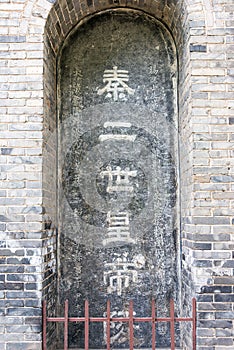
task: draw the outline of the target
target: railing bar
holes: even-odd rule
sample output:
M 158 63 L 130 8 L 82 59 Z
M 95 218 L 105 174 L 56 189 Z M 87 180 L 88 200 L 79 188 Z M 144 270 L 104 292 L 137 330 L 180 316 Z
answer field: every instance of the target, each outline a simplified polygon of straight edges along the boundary
M 133 321 L 138 322 L 152 322 L 152 317 L 133 317 Z M 64 322 L 64 317 L 47 317 L 47 322 Z M 91 322 L 102 322 L 106 321 L 106 317 L 90 317 L 89 320 Z M 69 323 L 70 322 L 85 322 L 85 317 L 75 318 L 77 317 L 72 317 L 68 318 Z M 125 317 L 123 318 L 110 318 L 110 321 L 115 322 L 128 322 L 130 318 Z M 175 322 L 193 322 L 193 318 L 174 318 Z M 155 321 L 158 322 L 170 322 L 170 318 L 157 318 L 156 316 Z
M 46 300 L 44 300 L 43 303 L 43 350 L 47 350 L 47 338 L 46 340 L 47 335 L 46 326 L 47 326 L 47 322 L 46 307 Z
M 196 300 L 194 297 L 192 300 L 192 314 L 193 322 L 192 329 L 193 345 L 193 350 L 196 350 Z
M 85 350 L 89 350 L 89 305 L 87 299 L 85 302 Z
M 152 350 L 155 350 L 156 348 L 156 323 L 155 312 L 156 314 L 155 309 L 156 309 L 155 306 L 155 300 L 152 300 L 152 305 L 151 309 L 152 313 Z
M 107 313 L 106 328 L 106 334 L 107 346 L 107 350 L 110 350 L 111 347 L 110 342 L 110 317 L 111 313 L 110 300 L 108 300 L 107 303 Z
M 65 320 L 65 318 L 63 317 L 47 317 L 47 322 L 64 322 Z M 69 321 L 69 318 L 68 319 Z
M 134 337 L 133 320 L 133 301 L 131 300 L 129 304 L 129 339 L 130 337 L 129 342 L 129 350 L 133 350 L 134 348 Z
M 69 322 L 85 322 L 85 317 L 75 318 L 77 317 L 70 317 L 69 320 Z
M 136 322 L 152 322 L 152 317 L 133 317 L 133 321 Z M 113 322 L 127 322 L 129 321 L 129 317 L 120 317 L 118 318 L 110 318 L 110 321 Z M 90 317 L 89 320 L 91 322 L 101 322 L 106 321 L 106 317 Z M 170 322 L 170 318 L 169 317 L 167 318 L 156 318 L 154 319 L 158 322 Z M 189 320 L 192 321 L 192 318 Z M 76 320 L 76 322 L 78 321 L 80 320 Z
M 175 318 L 174 311 L 175 313 L 174 306 L 174 301 L 172 300 L 170 300 L 170 327 L 171 343 L 171 350 L 175 350 L 175 321 L 174 316 Z
M 65 301 L 64 314 L 64 350 L 68 350 L 68 300 Z
M 152 317 L 133 317 L 134 322 L 152 322 Z M 47 317 L 47 322 L 64 322 L 64 317 Z M 70 322 L 83 322 L 85 321 L 85 317 L 69 317 L 68 320 Z M 106 317 L 91 317 L 89 318 L 90 322 L 102 322 L 106 321 Z M 175 322 L 189 322 L 189 321 L 193 322 L 194 318 L 189 318 L 183 317 L 181 318 L 175 317 Z M 110 318 L 110 321 L 117 322 L 128 322 L 129 319 L 127 317 L 123 318 Z M 155 321 L 158 322 L 170 322 L 170 318 L 159 318 L 155 317 Z

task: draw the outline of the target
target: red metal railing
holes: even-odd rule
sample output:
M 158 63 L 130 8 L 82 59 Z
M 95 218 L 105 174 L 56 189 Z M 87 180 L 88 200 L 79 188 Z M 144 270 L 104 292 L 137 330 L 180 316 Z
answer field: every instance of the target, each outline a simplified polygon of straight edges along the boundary
M 175 317 L 175 309 L 173 300 L 170 301 L 170 317 L 156 317 L 156 311 L 155 300 L 152 301 L 151 312 L 151 317 L 134 317 L 133 302 L 130 300 L 129 307 L 129 317 L 119 317 L 111 318 L 111 306 L 109 300 L 107 303 L 106 317 L 89 317 L 89 305 L 88 301 L 85 301 L 85 313 L 84 317 L 69 317 L 68 312 L 68 300 L 65 301 L 64 312 L 64 317 L 47 317 L 46 307 L 47 309 L 46 301 L 43 302 L 43 350 L 47 350 L 47 335 L 46 328 L 48 322 L 64 322 L 64 350 L 68 350 L 68 328 L 69 322 L 84 322 L 85 328 L 85 350 L 89 350 L 89 322 L 106 322 L 106 349 L 111 350 L 111 322 L 126 322 L 129 326 L 129 350 L 134 350 L 134 322 L 150 322 L 152 326 L 152 350 L 156 350 L 156 324 L 160 322 L 170 322 L 171 350 L 175 350 L 175 322 L 192 322 L 192 343 L 193 345 L 192 350 L 196 350 L 196 301 L 193 297 L 192 304 L 192 317 Z

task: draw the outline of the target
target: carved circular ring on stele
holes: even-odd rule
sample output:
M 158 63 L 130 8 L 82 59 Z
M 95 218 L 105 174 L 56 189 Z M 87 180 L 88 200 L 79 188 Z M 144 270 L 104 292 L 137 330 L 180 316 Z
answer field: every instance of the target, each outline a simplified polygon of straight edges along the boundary
M 152 154 L 156 154 L 158 160 L 161 162 L 169 161 L 170 155 L 160 143 L 155 136 L 149 133 L 145 129 L 132 126 L 127 128 L 98 126 L 84 133 L 72 144 L 65 157 L 65 163 L 62 170 L 62 184 L 65 195 L 69 204 L 72 209 L 82 220 L 91 225 L 99 227 L 106 227 L 107 210 L 100 210 L 97 198 L 95 206 L 93 201 L 91 205 L 85 198 L 85 192 L 91 190 L 86 188 L 84 179 L 83 187 L 81 181 L 81 164 L 84 169 L 85 157 L 89 152 L 95 152 L 95 147 L 102 147 L 102 137 L 109 139 L 107 135 L 120 135 L 124 142 L 128 142 L 128 137 L 134 137 L 134 143 L 144 146 Z M 120 184 L 129 181 L 126 175 L 126 171 L 132 174 L 129 193 L 123 208 L 123 202 L 121 210 L 128 210 L 130 220 L 139 213 L 145 206 L 148 195 L 148 190 L 147 179 L 143 170 L 137 159 L 129 160 L 128 157 L 122 158 L 111 158 L 105 162 L 101 162 L 101 166 L 96 169 L 96 173 L 93 177 L 92 185 L 96 187 L 96 192 L 101 199 L 105 199 L 109 204 L 114 202 L 115 204 L 119 201 L 117 197 L 122 195 L 114 191 L 108 190 L 108 175 L 105 179 L 105 171 L 111 173 L 111 169 L 114 173 L 116 182 L 116 171 L 119 171 Z M 89 176 L 86 172 L 86 181 Z M 138 174 L 135 176 L 134 171 Z M 125 171 L 125 175 L 121 172 Z

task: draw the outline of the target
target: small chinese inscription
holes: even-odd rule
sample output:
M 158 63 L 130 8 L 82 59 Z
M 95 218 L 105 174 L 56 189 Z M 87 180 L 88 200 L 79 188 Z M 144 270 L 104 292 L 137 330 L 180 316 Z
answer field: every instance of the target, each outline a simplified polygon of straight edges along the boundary
M 117 66 L 114 66 L 112 70 L 106 70 L 104 71 L 103 80 L 104 83 L 107 83 L 104 87 L 97 90 L 97 95 L 102 95 L 106 93 L 105 97 L 107 98 L 111 98 L 115 101 L 117 101 L 125 98 L 126 97 L 126 93 L 130 95 L 134 94 L 135 90 L 131 88 L 125 83 L 129 81 L 129 76 L 127 70 L 119 70 L 118 71 Z

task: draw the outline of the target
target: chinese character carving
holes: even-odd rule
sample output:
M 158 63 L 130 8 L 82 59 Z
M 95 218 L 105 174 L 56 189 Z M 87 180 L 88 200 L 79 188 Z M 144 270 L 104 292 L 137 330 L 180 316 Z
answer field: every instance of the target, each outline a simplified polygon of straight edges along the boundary
M 107 263 L 106 262 L 105 267 L 108 271 L 104 271 L 104 282 L 107 286 L 107 292 L 110 294 L 114 292 L 115 292 L 120 296 L 122 295 L 122 291 L 130 286 L 130 282 L 136 283 L 138 279 L 138 274 L 136 270 L 135 269 L 135 264 L 127 261 L 126 257 L 119 257 L 112 263 Z
M 111 322 L 110 325 L 111 333 L 110 340 L 111 345 L 115 342 L 121 344 L 129 340 L 129 334 L 128 323 L 119 321 L 121 322 Z M 129 317 L 129 313 L 126 309 L 126 311 L 117 311 L 117 310 L 111 312 L 110 317 L 113 318 Z M 107 329 L 107 325 L 105 321 L 104 323 L 104 335 L 105 343 L 107 343 L 106 334 Z M 134 329 L 137 329 L 137 325 L 133 325 Z M 136 315 L 135 310 L 133 313 L 134 317 Z M 106 317 L 106 313 L 104 313 L 105 318 Z
M 107 232 L 107 238 L 103 240 L 103 244 L 104 246 L 108 244 L 108 243 L 119 242 L 131 243 L 135 243 L 135 240 L 130 237 L 129 224 L 129 214 L 126 212 L 121 212 L 114 214 L 109 211 L 107 214 L 107 221 L 108 225 Z
M 106 70 L 104 71 L 103 80 L 104 83 L 107 83 L 105 87 L 98 89 L 97 94 L 102 96 L 105 92 L 107 98 L 113 98 L 114 101 L 118 101 L 120 99 L 125 97 L 124 91 L 130 95 L 134 95 L 135 90 L 131 88 L 125 83 L 129 81 L 129 78 L 128 71 L 124 70 L 119 70 L 118 71 L 117 66 L 114 66 L 112 70 Z
M 131 123 L 118 121 L 114 122 L 113 121 L 111 122 L 105 122 L 104 124 L 104 128 L 115 128 L 114 133 L 103 134 L 99 136 L 99 140 L 102 142 L 109 140 L 126 141 L 134 142 L 136 138 L 136 135 L 132 134 L 122 133 L 123 128 L 124 129 L 126 130 L 131 127 Z
M 134 171 L 130 170 L 127 166 L 123 171 L 118 165 L 114 171 L 111 166 L 107 166 L 106 170 L 101 172 L 101 176 L 103 177 L 107 176 L 108 178 L 108 182 L 107 191 L 108 193 L 115 192 L 119 192 L 123 191 L 128 192 L 133 192 L 134 188 L 130 183 L 129 178 L 130 177 L 136 177 L 137 175 L 137 171 L 133 170 Z

